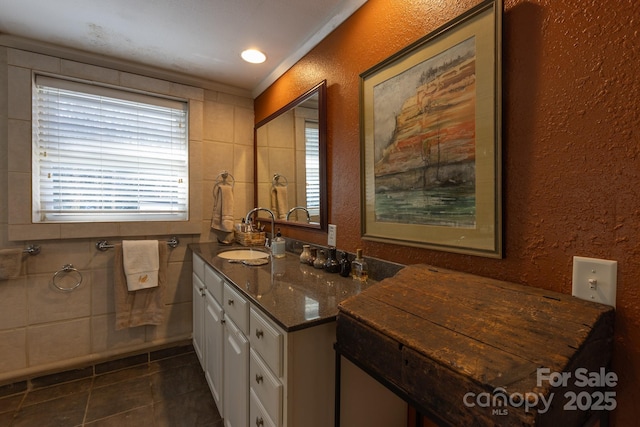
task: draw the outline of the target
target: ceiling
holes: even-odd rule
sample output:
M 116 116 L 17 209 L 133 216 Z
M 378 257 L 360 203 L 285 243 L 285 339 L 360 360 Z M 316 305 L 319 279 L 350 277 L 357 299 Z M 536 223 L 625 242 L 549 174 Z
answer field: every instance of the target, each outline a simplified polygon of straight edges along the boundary
M 44 42 L 49 46 L 75 49 L 106 57 L 151 67 L 245 90 L 255 97 L 259 94 L 363 4 L 367 0 L 156 0 L 150 1 L 118 0 L 0 0 L 0 45 L 5 40 L 29 41 Z M 268 55 L 264 64 L 249 64 L 240 59 L 240 52 L 248 48 L 256 48 Z

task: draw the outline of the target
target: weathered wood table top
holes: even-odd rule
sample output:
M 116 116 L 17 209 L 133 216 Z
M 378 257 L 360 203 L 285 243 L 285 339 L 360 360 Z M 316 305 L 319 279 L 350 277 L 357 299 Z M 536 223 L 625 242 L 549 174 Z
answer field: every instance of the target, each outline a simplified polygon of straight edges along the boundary
M 453 425 L 561 425 L 581 425 L 590 414 L 584 410 L 584 399 L 596 400 L 600 384 L 593 380 L 587 386 L 581 379 L 603 374 L 611 359 L 614 311 L 613 307 L 581 300 L 565 294 L 423 265 L 407 266 L 394 277 L 386 279 L 340 304 L 338 317 L 337 350 L 441 423 Z M 586 392 L 581 403 L 574 401 L 572 410 L 570 398 Z

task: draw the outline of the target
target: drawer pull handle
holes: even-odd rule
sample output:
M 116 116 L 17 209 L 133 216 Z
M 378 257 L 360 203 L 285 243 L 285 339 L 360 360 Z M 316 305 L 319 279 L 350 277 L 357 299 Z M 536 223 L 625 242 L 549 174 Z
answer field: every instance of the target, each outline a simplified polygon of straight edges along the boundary
M 262 383 L 263 379 L 263 376 L 259 374 L 256 374 L 256 375 L 255 379 L 258 384 Z
M 256 329 L 256 330 L 255 334 L 258 339 L 262 338 L 264 336 L 264 332 L 262 330 Z
M 264 425 L 264 421 L 263 421 L 262 417 L 256 417 L 256 426 L 259 427 Z
M 228 305 L 232 305 L 234 304 L 234 300 L 233 299 L 229 299 L 228 301 Z

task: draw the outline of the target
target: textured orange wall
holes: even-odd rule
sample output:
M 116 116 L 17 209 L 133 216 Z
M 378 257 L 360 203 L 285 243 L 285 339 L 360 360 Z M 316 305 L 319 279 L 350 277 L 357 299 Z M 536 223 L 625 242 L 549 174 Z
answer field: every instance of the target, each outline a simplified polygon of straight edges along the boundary
M 640 3 L 635 0 L 547 0 L 533 1 L 505 0 L 503 22 L 503 127 L 504 259 L 496 260 L 366 241 L 360 239 L 359 94 L 359 74 L 478 3 L 472 0 L 427 0 L 417 1 L 371 0 L 262 94 L 254 102 L 257 122 L 324 78 L 328 84 L 328 124 L 329 222 L 338 225 L 338 248 L 352 251 L 361 246 L 368 255 L 408 264 L 425 263 L 571 294 L 572 257 L 576 255 L 618 260 L 618 292 L 613 370 L 620 376 L 614 425 L 635 425 L 640 417 L 640 295 L 640 193 L 640 44 L 639 39 Z M 326 234 L 283 229 L 284 234 L 324 245 Z

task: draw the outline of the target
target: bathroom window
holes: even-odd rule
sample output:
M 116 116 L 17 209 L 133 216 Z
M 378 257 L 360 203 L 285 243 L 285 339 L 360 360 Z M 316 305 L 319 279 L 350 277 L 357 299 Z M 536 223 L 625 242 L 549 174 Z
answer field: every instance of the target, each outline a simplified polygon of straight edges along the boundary
M 75 222 L 92 221 L 109 222 L 132 221 L 188 221 L 188 106 L 186 101 L 36 74 L 33 93 L 33 154 L 32 158 L 33 222 Z
M 305 143 L 306 157 L 305 161 L 306 179 L 306 205 L 311 216 L 319 216 L 320 212 L 320 178 L 319 155 L 319 130 L 318 123 L 313 121 L 305 121 Z

